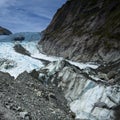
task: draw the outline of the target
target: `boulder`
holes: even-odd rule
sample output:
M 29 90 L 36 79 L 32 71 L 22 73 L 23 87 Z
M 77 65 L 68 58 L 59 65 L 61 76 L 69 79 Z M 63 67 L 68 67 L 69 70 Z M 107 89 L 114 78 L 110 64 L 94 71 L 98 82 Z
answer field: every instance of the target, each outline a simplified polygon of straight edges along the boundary
M 114 76 L 118 73 L 115 71 L 110 71 L 107 75 L 108 78 L 111 79 L 116 77 Z

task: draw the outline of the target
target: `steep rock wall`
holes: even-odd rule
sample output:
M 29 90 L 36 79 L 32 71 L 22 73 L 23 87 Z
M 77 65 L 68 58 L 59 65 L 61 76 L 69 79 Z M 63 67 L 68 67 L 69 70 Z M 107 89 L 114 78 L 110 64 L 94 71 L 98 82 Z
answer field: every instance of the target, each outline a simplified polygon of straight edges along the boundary
M 53 19 L 50 24 L 44 32 L 44 35 L 42 39 L 38 44 L 42 45 L 43 51 L 49 54 L 53 55 L 62 56 L 66 58 L 71 59 L 78 61 L 103 61 L 107 62 L 114 61 L 120 58 L 120 28 L 119 30 L 120 24 L 120 1 L 106 0 L 91 0 L 93 1 L 87 0 L 69 0 L 60 8 L 54 16 Z

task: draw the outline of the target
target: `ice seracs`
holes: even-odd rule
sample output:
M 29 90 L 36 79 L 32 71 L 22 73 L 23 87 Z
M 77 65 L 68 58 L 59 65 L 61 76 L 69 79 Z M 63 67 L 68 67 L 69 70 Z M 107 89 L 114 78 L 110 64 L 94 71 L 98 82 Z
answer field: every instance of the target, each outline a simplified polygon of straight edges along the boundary
M 46 72 L 41 74 L 43 75 L 44 74 L 44 78 L 47 78 L 47 84 L 52 83 L 52 84 L 57 86 L 62 89 L 64 93 L 67 100 L 68 100 L 68 104 L 73 112 L 76 114 L 76 118 L 82 119 L 99 120 L 110 120 L 114 119 L 114 109 L 110 109 L 113 108 L 115 107 L 113 106 L 118 106 L 120 103 L 120 89 L 119 85 L 115 84 L 116 85 L 110 85 L 105 82 L 103 82 L 100 78 L 96 79 L 94 79 L 93 75 L 97 76 L 94 78 L 97 78 L 98 74 L 93 72 L 91 68 L 90 70 L 91 74 L 87 73 L 83 68 L 81 69 L 71 64 L 64 60 L 58 60 L 60 61 L 53 62 L 49 64 L 48 65 L 48 66 L 41 68 L 40 75 L 42 71 L 46 70 Z
M 6 59 L 8 61 L 14 61 L 12 62 L 16 64 L 12 66 L 14 67 L 12 67 L 8 69 L 6 69 L 6 66 L 10 66 L 12 63 L 10 62 L 6 62 L 5 60 L 4 65 L 3 63 L 0 67 L 0 71 L 8 72 L 9 73 L 13 76 L 16 77 L 21 73 L 25 71 L 28 71 L 29 72 L 34 69 L 40 69 L 38 68 L 43 67 L 43 65 L 41 61 L 34 59 L 24 55 L 20 54 L 16 52 L 15 53 L 14 46 L 17 43 L 12 41 L 11 40 L 11 36 L 10 38 L 9 36 L 5 38 L 8 40 L 4 41 L 6 40 L 3 41 L 3 38 L 0 39 L 2 39 L 0 43 L 0 58 L 2 59 Z M 27 43 L 29 42 L 25 42 L 24 44 L 28 44 L 29 47 L 29 44 Z M 13 35 L 12 36 L 13 38 Z M 34 40 L 33 41 L 34 43 Z

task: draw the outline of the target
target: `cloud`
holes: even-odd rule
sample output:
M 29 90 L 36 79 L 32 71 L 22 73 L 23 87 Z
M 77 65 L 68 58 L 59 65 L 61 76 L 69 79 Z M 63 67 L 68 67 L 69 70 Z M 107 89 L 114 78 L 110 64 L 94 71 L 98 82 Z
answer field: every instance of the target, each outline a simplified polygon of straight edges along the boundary
M 56 11 L 66 0 L 32 0 L 28 1 L 28 0 L 9 0 L 0 0 L 0 26 L 6 27 L 10 29 L 14 32 L 27 31 L 40 31 L 46 28 L 49 23 L 51 20 Z
M 15 5 L 16 0 L 10 0 L 12 1 L 6 0 L 0 0 L 0 8 L 4 8 L 12 5 Z
M 3 7 L 7 5 L 6 3 L 10 0 L 0 0 L 0 7 Z

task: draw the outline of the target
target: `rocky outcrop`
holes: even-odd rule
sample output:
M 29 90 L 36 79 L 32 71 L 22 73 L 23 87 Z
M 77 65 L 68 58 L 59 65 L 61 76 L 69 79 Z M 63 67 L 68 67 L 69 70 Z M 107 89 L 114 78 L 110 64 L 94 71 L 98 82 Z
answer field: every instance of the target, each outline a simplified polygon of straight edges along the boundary
M 18 41 L 22 42 L 25 38 L 24 36 L 17 36 L 19 37 L 15 37 L 14 40 L 14 41 Z
M 9 35 L 13 33 L 7 29 L 0 26 L 0 35 Z
M 17 63 L 15 61 L 7 59 L 1 58 L 0 59 L 0 72 L 2 68 L 7 69 L 5 70 L 11 69 L 17 66 Z
M 120 57 L 120 28 L 120 1 L 106 0 L 93 0 L 95 1 L 89 0 L 69 0 L 60 8 L 54 16 L 53 19 L 50 24 L 44 32 L 44 35 L 42 39 L 39 43 L 43 47 L 43 51 L 48 54 L 60 56 L 77 61 L 103 61 L 108 62 L 118 60 Z
M 15 51 L 24 55 L 30 56 L 31 55 L 29 51 L 28 51 L 20 44 L 16 44 L 14 47 L 14 49 Z

